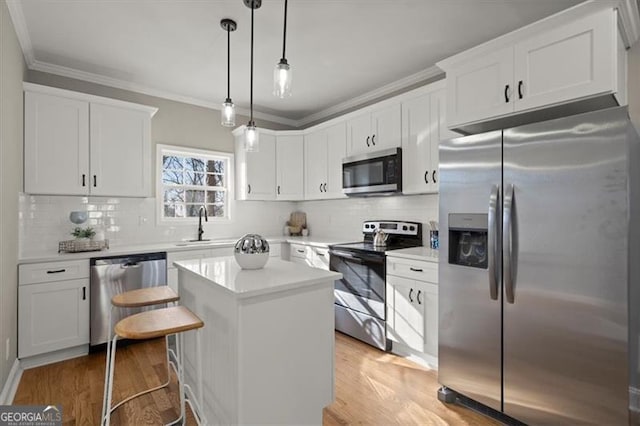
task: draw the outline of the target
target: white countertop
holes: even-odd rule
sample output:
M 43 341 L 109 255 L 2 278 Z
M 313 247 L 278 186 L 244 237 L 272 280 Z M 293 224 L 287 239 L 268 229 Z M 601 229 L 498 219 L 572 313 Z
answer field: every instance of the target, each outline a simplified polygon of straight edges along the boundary
M 256 270 L 242 270 L 233 256 L 178 261 L 174 262 L 178 269 L 203 278 L 240 298 L 251 297 L 325 283 L 339 279 L 343 276 L 336 272 L 328 271 L 274 258 L 270 258 L 264 268 Z
M 232 238 L 216 239 L 202 243 L 172 242 L 119 246 L 99 251 L 95 251 L 74 253 L 57 253 L 53 252 L 29 254 L 20 258 L 18 263 L 22 264 L 72 260 L 76 260 L 143 253 L 162 252 L 174 252 L 203 249 L 229 247 L 233 247 L 240 237 Z M 277 237 L 266 237 L 267 241 L 272 244 L 283 243 L 293 243 L 325 247 L 331 244 L 344 243 L 344 240 L 312 236 L 306 237 L 281 236 Z
M 394 250 L 390 250 L 385 252 L 388 257 L 393 257 L 404 258 L 414 260 L 434 262 L 437 263 L 438 261 L 438 250 L 435 250 L 428 247 L 420 246 L 422 247 L 416 247 Z

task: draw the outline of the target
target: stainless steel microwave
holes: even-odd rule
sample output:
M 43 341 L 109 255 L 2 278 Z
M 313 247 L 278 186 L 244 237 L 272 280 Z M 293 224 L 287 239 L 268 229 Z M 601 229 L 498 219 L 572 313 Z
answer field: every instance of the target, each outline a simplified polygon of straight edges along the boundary
M 342 171 L 343 191 L 346 195 L 353 196 L 380 195 L 398 193 L 402 191 L 402 152 L 401 148 L 387 149 L 389 150 L 380 151 L 349 157 L 343 159 Z

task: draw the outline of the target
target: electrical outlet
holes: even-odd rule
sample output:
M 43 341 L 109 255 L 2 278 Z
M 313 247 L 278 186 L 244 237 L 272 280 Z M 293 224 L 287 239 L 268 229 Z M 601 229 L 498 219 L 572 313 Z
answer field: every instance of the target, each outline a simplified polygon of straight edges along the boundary
M 8 338 L 6 339 L 5 350 L 5 358 L 6 362 L 9 358 L 10 352 L 10 338 Z

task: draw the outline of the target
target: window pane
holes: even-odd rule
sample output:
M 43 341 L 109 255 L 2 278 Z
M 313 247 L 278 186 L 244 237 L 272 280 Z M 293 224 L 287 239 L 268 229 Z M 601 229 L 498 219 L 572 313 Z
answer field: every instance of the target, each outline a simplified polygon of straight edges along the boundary
M 183 184 L 183 172 L 181 171 L 163 170 L 162 176 L 163 182 L 163 184 L 170 184 L 179 185 Z
M 199 171 L 203 172 L 205 169 L 205 162 L 203 159 L 190 157 L 191 158 L 186 158 L 185 167 L 188 170 Z
M 169 204 L 165 204 L 164 207 L 164 216 L 167 217 L 175 217 L 175 205 Z
M 186 217 L 186 209 L 184 204 L 177 204 L 175 205 L 176 217 L 178 217 L 182 218 Z
M 164 201 L 167 202 L 173 202 L 171 203 L 180 202 L 184 202 L 184 191 L 180 189 L 165 189 L 164 194 Z
M 225 199 L 225 192 L 223 191 L 207 191 L 207 203 L 224 203 Z
M 163 169 L 182 169 L 184 166 L 183 158 L 182 157 L 174 156 L 169 156 L 165 155 L 164 157 L 163 155 Z
M 207 177 L 207 186 L 224 186 L 224 175 L 220 174 L 208 174 Z
M 214 205 L 208 204 L 207 207 L 207 211 L 209 216 L 214 217 L 223 217 L 226 215 L 224 214 L 225 206 L 223 205 Z
M 203 189 L 202 191 L 198 190 L 187 190 L 186 193 L 186 202 L 189 203 L 204 203 L 205 197 L 205 192 Z
M 226 163 L 222 160 L 209 160 L 207 163 L 207 171 L 209 172 L 220 173 L 224 173 L 224 163 Z
M 193 185 L 200 186 L 204 185 L 205 179 L 205 175 L 202 173 L 187 172 L 186 175 L 185 180 L 185 184 L 188 185 Z
M 187 204 L 186 207 L 186 217 L 198 217 L 199 215 L 199 211 L 202 204 Z

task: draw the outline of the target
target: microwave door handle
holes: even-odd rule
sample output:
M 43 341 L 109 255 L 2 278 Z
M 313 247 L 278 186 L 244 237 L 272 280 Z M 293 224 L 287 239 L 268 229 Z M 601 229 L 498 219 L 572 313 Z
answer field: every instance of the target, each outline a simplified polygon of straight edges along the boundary
M 497 185 L 493 185 L 490 193 L 488 215 L 488 247 L 489 263 L 488 267 L 490 298 L 497 301 L 498 297 L 499 268 L 498 265 L 499 252 L 498 231 L 498 215 L 497 211 L 500 198 L 500 192 Z
M 515 268 L 514 253 L 517 247 L 514 229 L 514 219 L 513 215 L 514 207 L 514 185 L 510 184 L 505 190 L 503 204 L 503 240 L 502 244 L 503 248 L 503 262 L 505 290 L 507 303 L 514 304 Z

